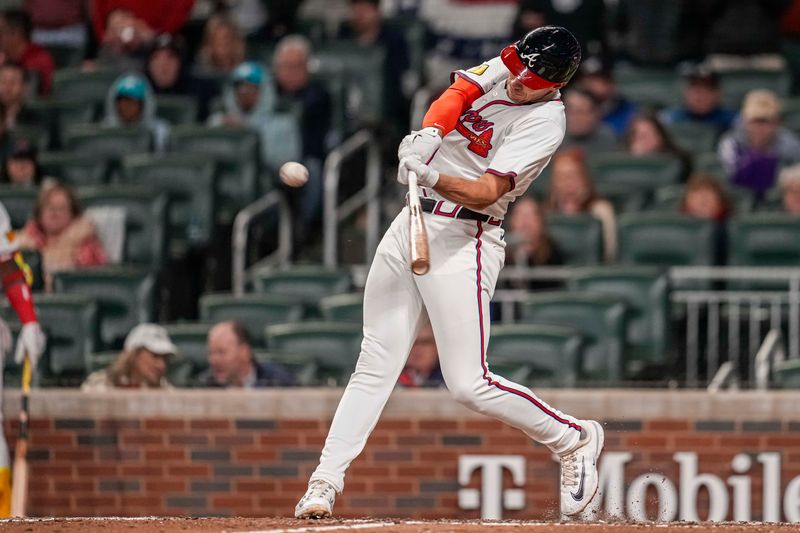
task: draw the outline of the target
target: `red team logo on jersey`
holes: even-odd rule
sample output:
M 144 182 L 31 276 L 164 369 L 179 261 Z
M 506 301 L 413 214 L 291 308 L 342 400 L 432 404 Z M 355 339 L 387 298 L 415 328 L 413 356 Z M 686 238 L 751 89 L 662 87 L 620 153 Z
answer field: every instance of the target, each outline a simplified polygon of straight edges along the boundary
M 493 127 L 494 123 L 483 119 L 477 111 L 471 110 L 466 112 L 456 124 L 456 130 L 470 142 L 467 148 L 471 151 L 482 157 L 486 158 L 492 147 L 491 142 L 493 134 Z M 472 132 L 466 125 L 467 123 L 472 124 Z

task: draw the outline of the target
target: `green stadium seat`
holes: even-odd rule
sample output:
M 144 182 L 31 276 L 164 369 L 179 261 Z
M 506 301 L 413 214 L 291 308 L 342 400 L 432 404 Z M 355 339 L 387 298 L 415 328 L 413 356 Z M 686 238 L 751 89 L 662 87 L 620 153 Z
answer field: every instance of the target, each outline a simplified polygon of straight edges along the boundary
M 119 71 L 113 70 L 100 70 L 92 72 L 85 72 L 78 68 L 58 69 L 54 74 L 53 83 L 53 94 L 60 99 L 72 99 L 95 103 L 99 107 L 104 103 L 108 91 L 114 81 L 119 75 Z
M 156 115 L 174 126 L 186 124 L 192 124 L 196 122 L 198 111 L 198 104 L 195 98 L 190 96 L 174 95 L 156 95 Z
M 295 322 L 301 320 L 304 311 L 303 306 L 291 297 L 268 294 L 248 294 L 237 296 L 230 294 L 206 294 L 201 297 L 199 303 L 201 320 L 208 323 L 214 323 L 224 320 L 235 320 L 244 324 L 252 336 L 256 346 L 265 346 L 265 340 L 263 336 L 263 329 L 265 325 Z
M 695 154 L 694 159 L 694 170 L 697 172 L 707 173 L 715 176 L 720 179 L 727 180 L 728 178 L 725 168 L 719 158 L 717 152 L 714 151 L 710 152 Z
M 38 151 L 48 150 L 51 145 L 51 137 L 49 128 L 45 125 L 18 125 L 8 132 L 11 144 L 21 140 L 26 140 L 35 146 Z
M 710 124 L 695 122 L 681 122 L 667 125 L 668 130 L 674 142 L 682 149 L 691 154 L 697 154 L 707 152 L 712 152 L 715 150 L 718 136 L 718 131 L 716 127 Z
M 156 276 L 147 270 L 129 267 L 102 267 L 54 273 L 54 286 L 57 293 L 76 294 L 91 296 L 98 302 L 100 325 L 100 339 L 105 348 L 120 348 L 124 339 L 132 328 L 143 322 L 151 322 L 155 319 L 156 303 Z
M 86 355 L 87 374 L 90 374 L 96 371 L 106 369 L 118 358 L 121 353 L 119 350 L 108 350 L 110 351 L 96 352 Z
M 606 183 L 597 185 L 596 189 L 599 196 L 611 202 L 615 213 L 634 212 L 638 212 L 644 210 L 648 202 L 650 194 L 649 191 L 631 191 L 629 186 L 625 184 Z
M 510 324 L 492 326 L 487 362 L 491 371 L 513 381 L 524 383 L 535 383 L 540 386 L 574 387 L 578 381 L 581 369 L 583 338 L 576 329 L 564 326 L 535 324 Z
M 125 211 L 125 245 L 123 257 L 126 263 L 145 266 L 157 270 L 161 268 L 166 256 L 167 196 L 147 188 L 119 185 L 108 186 L 86 187 L 78 190 L 78 197 L 84 207 L 107 206 L 123 207 Z
M 792 98 L 785 98 L 782 102 L 782 120 L 783 126 L 791 130 L 796 133 L 800 133 L 800 97 L 794 97 Z
M 626 305 L 623 299 L 609 295 L 584 292 L 557 291 L 531 294 L 521 305 L 521 318 L 523 322 L 560 325 L 575 328 L 585 339 L 579 377 L 586 380 L 616 383 L 622 379 L 624 367 L 623 355 L 626 327 Z
M 630 265 L 646 265 L 664 267 L 714 265 L 718 259 L 718 232 L 716 224 L 711 221 L 691 218 L 678 213 L 635 213 L 621 215 L 618 222 L 619 263 Z
M 217 161 L 220 174 L 218 188 L 221 197 L 219 207 L 221 211 L 219 219 L 230 221 L 238 210 L 252 202 L 258 196 L 257 186 L 260 167 L 259 158 L 259 139 L 256 133 L 247 129 L 229 128 L 212 128 L 185 125 L 175 127 L 171 134 L 171 151 L 182 153 L 197 154 L 213 158 Z
M 550 214 L 546 219 L 550 234 L 563 257 L 566 265 L 593 265 L 601 263 L 603 255 L 602 228 L 600 221 L 590 215 L 558 215 Z
M 318 366 L 318 377 L 335 380 L 339 384 L 344 384 L 353 371 L 360 352 L 362 333 L 361 325 L 352 323 L 316 322 L 302 322 L 294 324 L 284 324 L 268 326 L 264 329 L 267 342 L 267 346 L 270 351 L 296 353 L 314 358 Z
M 74 153 L 90 155 L 108 159 L 115 164 L 123 157 L 130 154 L 146 152 L 150 152 L 152 140 L 148 130 L 141 128 L 107 128 L 91 124 L 93 125 L 78 125 L 66 128 L 63 134 L 63 140 L 64 149 Z
M 170 203 L 168 212 L 169 224 L 168 234 L 169 238 L 168 247 L 173 256 L 180 256 L 190 245 L 205 244 L 212 240 L 215 220 L 217 175 L 215 161 L 197 155 L 177 154 L 169 154 L 162 156 L 155 156 L 148 154 L 138 154 L 127 157 L 123 160 L 121 181 L 126 184 L 164 192 L 169 195 Z
M 644 267 L 583 269 L 569 281 L 569 288 L 574 291 L 584 291 L 607 294 L 624 299 L 627 305 L 627 320 L 625 368 L 627 375 L 634 376 L 650 364 L 664 364 L 666 360 L 670 314 L 669 287 L 668 277 L 662 270 Z
M 635 156 L 621 152 L 597 154 L 590 156 L 588 162 L 593 177 L 598 186 L 610 184 L 628 187 L 630 191 L 650 191 L 662 186 L 680 183 L 681 176 L 681 161 L 671 156 L 662 155 L 642 156 Z
M 333 295 L 347 293 L 351 288 L 352 282 L 350 276 L 347 272 L 327 269 L 320 267 L 306 266 L 308 267 L 296 267 L 286 271 L 280 271 L 270 270 L 257 273 L 253 281 L 255 292 L 286 296 L 288 296 L 305 305 L 307 310 L 314 310 L 322 298 Z
M 54 177 L 74 187 L 101 185 L 107 183 L 109 168 L 108 162 L 103 158 L 98 158 L 88 154 L 78 154 L 71 152 L 41 152 L 38 157 L 38 161 L 44 175 Z
M 95 119 L 96 109 L 95 103 L 91 101 L 72 99 L 51 98 L 43 100 L 32 100 L 27 103 L 27 107 L 36 117 L 37 123 L 46 127 L 50 137 L 51 146 L 61 147 L 62 143 L 62 131 L 69 126 L 76 124 L 89 124 Z
M 38 193 L 37 189 L 32 187 L 24 187 L 8 185 L 0 185 L 0 201 L 7 211 L 11 220 L 12 229 L 21 229 L 32 216 Z
M 734 266 L 776 266 L 795 267 L 800 265 L 800 218 L 781 213 L 757 213 L 749 215 L 737 217 L 728 222 L 728 264 Z
M 319 306 L 325 320 L 331 321 L 363 323 L 363 303 L 364 297 L 363 293 L 352 293 L 350 294 L 339 294 L 326 297 L 320 300 Z
M 768 88 L 782 97 L 788 95 L 791 83 L 790 74 L 786 71 L 746 70 L 733 70 L 720 73 L 720 83 L 723 104 L 734 109 L 739 109 L 746 94 L 751 90 Z
M 79 67 L 85 56 L 85 50 L 81 47 L 49 44 L 44 46 L 53 58 L 57 69 L 61 69 L 75 67 Z
M 182 377 L 172 383 L 184 385 L 190 383 L 209 368 L 207 338 L 211 325 L 202 323 L 178 323 L 166 325 L 165 327 L 171 340 L 179 350 L 179 362 L 175 365 L 177 369 L 170 373 L 171 381 L 176 374 Z M 183 383 L 176 383 L 176 381 L 183 381 Z
M 662 187 L 655 191 L 654 195 L 654 199 L 650 207 L 651 210 L 662 212 L 679 212 L 686 185 L 672 185 L 670 186 Z M 733 207 L 734 213 L 748 213 L 754 210 L 755 203 L 755 199 L 753 195 L 749 190 L 730 185 L 726 191 Z
M 80 384 L 87 374 L 87 356 L 96 351 L 98 344 L 98 305 L 91 297 L 81 294 L 37 294 L 34 299 L 37 316 L 47 337 L 46 350 L 37 368 L 41 379 L 41 385 L 75 386 Z M 8 303 L 3 303 L 3 315 L 13 331 L 19 329 L 19 321 Z M 5 368 L 17 377 L 21 369 L 13 362 L 13 357 L 6 357 Z
M 254 358 L 258 364 L 264 365 L 269 363 L 273 363 L 281 365 L 288 369 L 295 377 L 298 385 L 307 387 L 317 385 L 317 380 L 318 366 L 314 357 L 305 355 L 263 351 L 254 351 Z
M 775 364 L 772 370 L 772 383 L 776 388 L 791 389 L 800 389 L 800 359 L 789 359 Z
M 347 111 L 350 118 L 356 125 L 356 129 L 362 125 L 379 125 L 384 115 L 384 77 L 385 51 L 379 47 L 363 47 L 351 41 L 333 41 L 325 44 L 324 48 L 315 51 L 315 60 L 318 64 L 314 75 L 330 80 L 337 79 L 344 82 L 348 105 Z
M 670 106 L 679 102 L 681 93 L 679 79 L 676 75 L 674 69 L 642 68 L 619 68 L 615 72 L 615 79 L 619 92 L 630 100 L 645 107 L 658 108 Z

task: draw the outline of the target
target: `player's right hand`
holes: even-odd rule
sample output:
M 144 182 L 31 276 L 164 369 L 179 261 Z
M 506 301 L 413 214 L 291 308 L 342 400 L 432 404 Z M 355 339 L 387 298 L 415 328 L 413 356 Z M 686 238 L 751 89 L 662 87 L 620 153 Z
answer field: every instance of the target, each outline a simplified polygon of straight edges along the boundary
M 398 160 L 402 160 L 409 157 L 418 157 L 423 163 L 429 161 L 433 155 L 440 147 L 442 140 L 438 129 L 434 127 L 428 127 L 417 131 L 413 131 L 403 139 L 398 150 Z
M 15 360 L 18 364 L 22 365 L 26 352 L 30 360 L 32 368 L 35 368 L 38 361 L 45 349 L 46 339 L 39 322 L 29 322 L 23 325 L 18 338 L 15 356 Z

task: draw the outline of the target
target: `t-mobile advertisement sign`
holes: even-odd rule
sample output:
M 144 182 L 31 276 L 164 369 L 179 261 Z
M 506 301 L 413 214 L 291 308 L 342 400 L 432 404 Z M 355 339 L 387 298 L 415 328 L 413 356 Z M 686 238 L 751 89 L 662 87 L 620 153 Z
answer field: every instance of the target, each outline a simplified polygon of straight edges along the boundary
M 763 452 L 753 456 L 742 453 L 733 456 L 730 465 L 733 475 L 726 478 L 703 472 L 696 452 L 677 452 L 672 456 L 679 470 L 678 479 L 671 479 L 664 474 L 653 472 L 641 475 L 626 485 L 625 467 L 634 458 L 631 452 L 604 452 L 599 461 L 600 486 L 597 494 L 581 518 L 590 520 L 600 515 L 638 522 L 653 521 L 722 521 L 730 519 L 737 521 L 800 522 L 800 476 L 791 479 L 781 495 L 781 454 L 777 452 Z M 466 510 L 480 509 L 482 519 L 502 519 L 504 510 L 525 510 L 526 459 L 522 456 L 466 455 L 459 458 L 459 484 L 463 487 L 468 486 L 474 475 L 481 474 L 480 489 L 462 488 L 458 494 L 459 507 Z M 761 509 L 752 509 L 753 493 L 752 475 L 755 468 L 762 469 Z M 701 517 L 698 512 L 698 500 L 701 492 L 707 495 L 707 515 Z M 657 511 L 648 515 L 647 508 L 648 492 L 657 496 Z M 514 486 L 503 486 L 504 470 L 509 471 Z

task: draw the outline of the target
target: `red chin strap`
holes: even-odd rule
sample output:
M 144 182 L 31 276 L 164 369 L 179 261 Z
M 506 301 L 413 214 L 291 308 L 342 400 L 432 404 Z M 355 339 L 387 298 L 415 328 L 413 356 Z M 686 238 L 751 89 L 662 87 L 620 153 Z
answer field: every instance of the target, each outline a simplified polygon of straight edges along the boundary
M 527 87 L 534 90 L 558 87 L 562 85 L 561 83 L 553 82 L 540 77 L 529 70 L 521 61 L 517 52 L 515 45 L 511 44 L 504 48 L 500 55 L 501 59 L 510 72 L 514 75 Z

